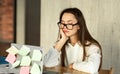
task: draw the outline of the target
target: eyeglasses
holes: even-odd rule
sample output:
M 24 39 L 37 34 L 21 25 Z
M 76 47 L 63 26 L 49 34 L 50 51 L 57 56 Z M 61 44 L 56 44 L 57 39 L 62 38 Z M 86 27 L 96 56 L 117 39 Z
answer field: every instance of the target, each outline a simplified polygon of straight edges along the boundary
M 57 23 L 60 29 L 63 29 L 65 26 L 68 30 L 72 30 L 73 28 L 73 26 L 78 25 L 78 23 L 74 24 L 66 24 L 59 22 Z

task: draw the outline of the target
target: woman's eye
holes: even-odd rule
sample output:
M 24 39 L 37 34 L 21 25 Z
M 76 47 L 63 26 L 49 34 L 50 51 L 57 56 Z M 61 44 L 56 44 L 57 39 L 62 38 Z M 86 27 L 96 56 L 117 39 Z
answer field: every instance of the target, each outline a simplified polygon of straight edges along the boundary
M 67 23 L 70 25 L 72 25 L 72 23 Z

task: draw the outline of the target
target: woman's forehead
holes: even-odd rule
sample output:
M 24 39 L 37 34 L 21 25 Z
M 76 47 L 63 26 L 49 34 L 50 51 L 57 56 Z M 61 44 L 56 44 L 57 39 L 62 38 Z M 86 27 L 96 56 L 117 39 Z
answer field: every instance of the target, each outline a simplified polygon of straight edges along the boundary
M 61 21 L 66 22 L 76 22 L 77 20 L 73 14 L 69 13 L 64 13 L 62 17 Z

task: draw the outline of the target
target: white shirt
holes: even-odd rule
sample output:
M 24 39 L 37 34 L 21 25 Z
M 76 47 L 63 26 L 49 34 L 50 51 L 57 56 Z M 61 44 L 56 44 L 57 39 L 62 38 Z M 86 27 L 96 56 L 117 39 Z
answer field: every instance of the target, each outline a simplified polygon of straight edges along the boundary
M 69 64 L 76 62 L 82 62 L 83 56 L 83 51 L 82 47 L 81 47 L 76 43 L 73 47 L 69 42 L 67 47 L 66 45 L 66 51 L 68 63 Z
M 83 57 L 83 50 L 82 46 L 80 46 L 77 42 L 73 47 L 69 42 L 68 44 L 65 49 L 66 49 L 68 64 L 74 63 L 73 64 L 73 69 L 79 70 L 80 71 L 87 72 L 91 74 L 96 74 L 98 73 L 98 69 L 99 69 L 101 54 L 100 56 L 101 51 L 100 53 L 100 48 L 98 46 L 94 45 L 93 44 L 87 47 L 86 46 L 86 50 L 87 56 L 85 61 L 82 61 Z M 45 55 L 44 64 L 46 67 L 52 67 L 57 65 L 60 64 L 60 51 L 59 53 L 56 49 L 52 48 L 53 49 L 50 49 L 48 53 Z

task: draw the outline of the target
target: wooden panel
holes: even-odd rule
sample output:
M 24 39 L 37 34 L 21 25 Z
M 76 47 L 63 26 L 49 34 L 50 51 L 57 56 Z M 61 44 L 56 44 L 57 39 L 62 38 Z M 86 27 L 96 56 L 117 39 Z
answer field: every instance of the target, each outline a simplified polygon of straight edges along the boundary
M 26 13 L 25 22 L 26 26 L 25 27 L 25 42 L 26 44 L 37 45 L 39 46 L 40 44 L 40 0 L 26 0 Z

